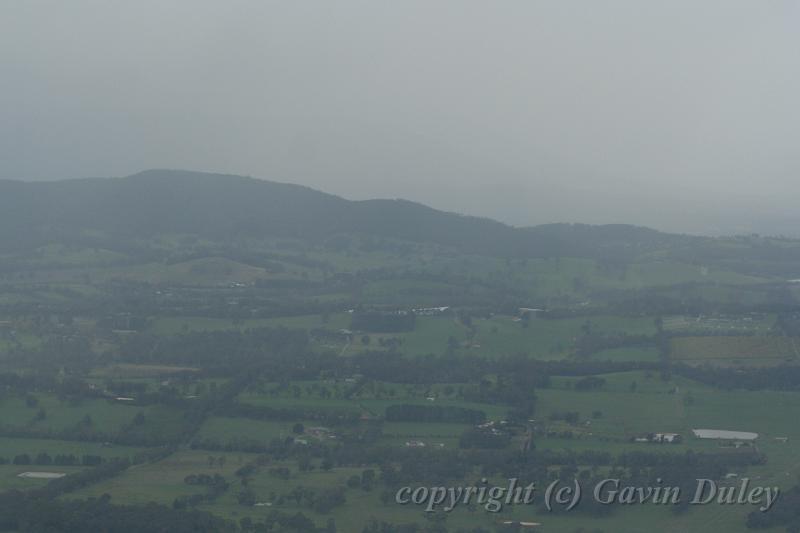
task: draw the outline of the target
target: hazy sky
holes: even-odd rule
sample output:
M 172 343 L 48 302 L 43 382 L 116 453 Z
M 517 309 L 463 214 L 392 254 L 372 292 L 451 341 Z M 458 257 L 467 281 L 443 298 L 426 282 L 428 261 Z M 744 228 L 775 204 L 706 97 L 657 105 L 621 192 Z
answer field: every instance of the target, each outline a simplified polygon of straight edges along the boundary
M 0 178 L 31 179 L 126 175 L 148 168 L 180 168 L 235 173 L 304 184 L 350 198 L 404 197 L 448 210 L 488 216 L 518 225 L 557 221 L 638 223 L 664 229 L 706 233 L 750 231 L 800 233 L 800 19 L 800 2 L 762 0 L 494 1 L 328 0 L 323 1 L 141 0 L 0 0 Z

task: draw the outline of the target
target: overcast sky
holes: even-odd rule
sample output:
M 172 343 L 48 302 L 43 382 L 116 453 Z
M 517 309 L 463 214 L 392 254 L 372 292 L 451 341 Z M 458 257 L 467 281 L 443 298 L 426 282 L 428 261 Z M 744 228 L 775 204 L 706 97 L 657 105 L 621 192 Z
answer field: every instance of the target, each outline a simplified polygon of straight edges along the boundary
M 235 173 L 304 184 L 350 198 L 403 197 L 452 211 L 489 216 L 517 225 L 559 221 L 642 224 L 662 229 L 703 233 L 800 233 L 800 2 L 775 0 L 631 1 L 506 0 L 392 1 L 74 0 L 0 0 L 0 178 L 39 179 L 126 175 L 150 168 L 177 168 Z

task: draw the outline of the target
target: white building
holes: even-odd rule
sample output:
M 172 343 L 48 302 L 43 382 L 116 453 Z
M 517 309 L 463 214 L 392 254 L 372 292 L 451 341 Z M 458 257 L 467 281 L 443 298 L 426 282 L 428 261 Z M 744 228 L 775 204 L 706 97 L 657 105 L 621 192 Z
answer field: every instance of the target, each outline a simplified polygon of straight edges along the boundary
M 653 436 L 653 440 L 656 442 L 668 443 L 672 443 L 676 442 L 680 440 L 680 434 L 674 433 L 655 433 Z
M 737 431 L 709 429 L 693 429 L 692 431 L 695 437 L 702 439 L 736 440 L 741 441 L 754 441 L 759 437 L 758 433 Z

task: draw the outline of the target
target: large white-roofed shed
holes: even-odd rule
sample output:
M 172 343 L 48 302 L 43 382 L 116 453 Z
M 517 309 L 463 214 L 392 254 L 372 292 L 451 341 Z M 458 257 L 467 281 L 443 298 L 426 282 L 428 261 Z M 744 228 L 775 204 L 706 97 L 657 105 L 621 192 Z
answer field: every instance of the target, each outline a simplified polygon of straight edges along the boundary
M 703 439 L 739 440 L 740 441 L 752 441 L 757 439 L 759 435 L 753 432 L 734 431 L 710 429 L 693 429 L 692 431 L 695 437 Z

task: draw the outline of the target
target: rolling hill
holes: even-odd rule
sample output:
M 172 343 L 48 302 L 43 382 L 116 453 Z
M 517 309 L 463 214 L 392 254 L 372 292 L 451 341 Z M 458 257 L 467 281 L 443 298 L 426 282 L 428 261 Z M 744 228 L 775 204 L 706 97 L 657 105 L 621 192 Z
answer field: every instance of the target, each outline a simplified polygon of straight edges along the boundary
M 323 243 L 343 234 L 389 240 L 433 244 L 463 253 L 512 258 L 579 257 L 592 258 L 613 266 L 640 258 L 714 266 L 748 274 L 799 277 L 800 241 L 756 237 L 716 238 L 669 234 L 646 228 L 624 225 L 551 224 L 519 229 L 489 219 L 444 212 L 408 200 L 376 200 L 352 201 L 302 186 L 240 176 L 171 170 L 151 170 L 123 178 L 98 178 L 43 182 L 0 181 L 0 252 L 27 250 L 51 244 L 72 244 L 112 249 L 124 245 L 127 249 L 160 234 L 188 234 L 219 243 L 236 238 L 284 238 Z

